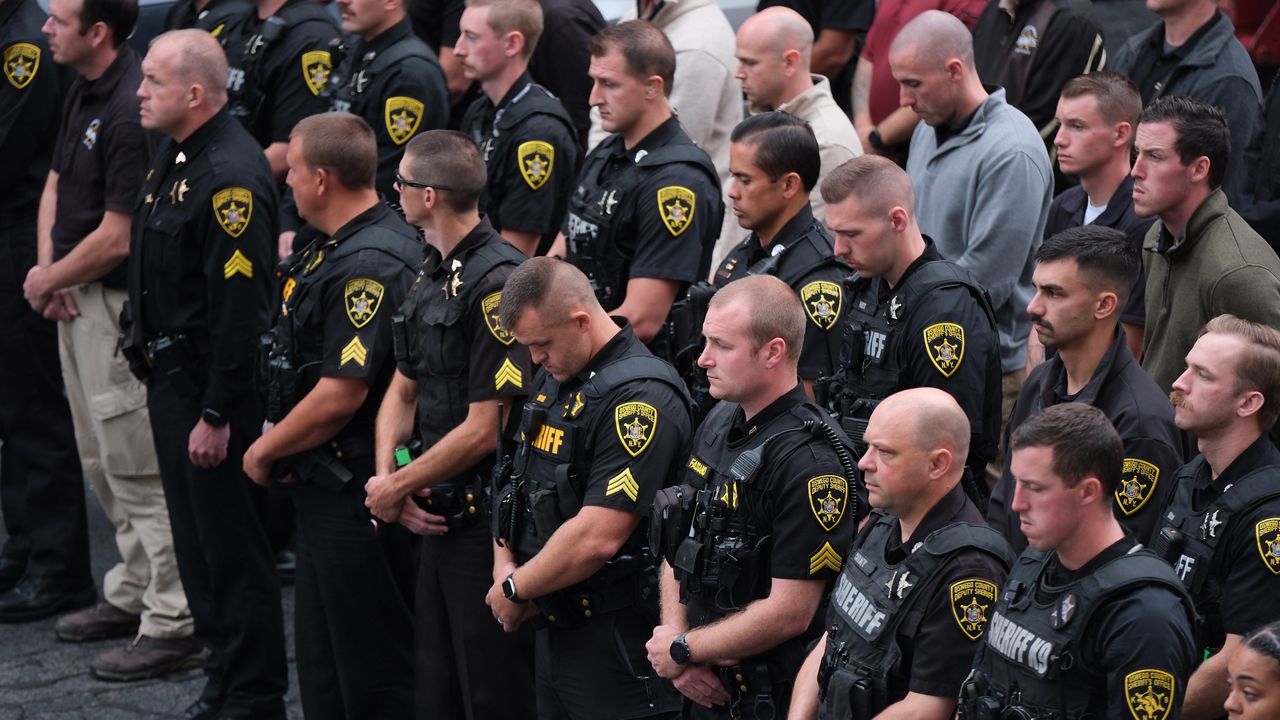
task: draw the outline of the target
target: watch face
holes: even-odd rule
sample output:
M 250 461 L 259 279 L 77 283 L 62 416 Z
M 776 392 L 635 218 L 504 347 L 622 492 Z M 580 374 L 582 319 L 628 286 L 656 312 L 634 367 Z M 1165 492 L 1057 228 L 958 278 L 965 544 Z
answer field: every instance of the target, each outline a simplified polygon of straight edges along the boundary
M 512 578 L 508 577 L 504 581 L 502 585 L 502 589 L 505 597 L 508 599 L 512 599 L 516 597 L 516 591 L 514 582 Z
M 674 640 L 669 651 L 673 660 L 680 664 L 684 664 L 689 661 L 690 653 L 688 646 L 682 634 Z

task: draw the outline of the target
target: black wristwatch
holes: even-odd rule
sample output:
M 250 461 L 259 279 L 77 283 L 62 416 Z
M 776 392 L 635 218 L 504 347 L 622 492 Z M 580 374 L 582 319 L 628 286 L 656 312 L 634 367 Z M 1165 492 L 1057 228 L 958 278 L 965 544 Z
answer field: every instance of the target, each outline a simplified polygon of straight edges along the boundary
M 502 584 L 502 590 L 505 598 L 514 603 L 519 603 L 524 601 L 518 596 L 514 579 L 514 573 L 510 573 L 504 580 Z
M 219 428 L 227 424 L 228 420 L 224 415 L 210 408 L 204 408 L 202 411 L 202 419 L 209 425 L 216 428 Z
M 675 637 L 671 644 L 669 651 L 670 656 L 677 664 L 684 665 L 689 664 L 691 657 L 691 652 L 686 640 L 686 633 L 681 633 Z
M 888 149 L 883 141 L 878 128 L 873 128 L 868 137 L 870 148 L 878 152 L 883 152 Z

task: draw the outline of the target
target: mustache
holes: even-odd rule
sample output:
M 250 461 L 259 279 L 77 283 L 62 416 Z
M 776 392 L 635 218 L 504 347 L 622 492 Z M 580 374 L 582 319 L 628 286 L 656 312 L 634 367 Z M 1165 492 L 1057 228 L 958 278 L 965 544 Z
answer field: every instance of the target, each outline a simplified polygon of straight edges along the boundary
M 1184 408 L 1188 410 L 1193 410 L 1194 408 L 1192 404 L 1187 400 L 1185 395 L 1180 391 L 1174 390 L 1169 393 L 1169 399 L 1172 405 L 1176 408 Z
M 1043 316 L 1039 316 L 1032 314 L 1029 316 L 1034 326 L 1035 325 L 1051 331 L 1054 329 L 1052 324 L 1044 320 Z

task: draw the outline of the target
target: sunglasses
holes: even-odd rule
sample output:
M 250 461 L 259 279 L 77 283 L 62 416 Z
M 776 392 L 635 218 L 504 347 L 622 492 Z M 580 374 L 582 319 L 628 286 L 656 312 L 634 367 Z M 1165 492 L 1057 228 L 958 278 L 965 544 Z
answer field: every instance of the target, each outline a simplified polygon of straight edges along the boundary
M 395 183 L 398 188 L 408 187 L 422 189 L 432 188 L 436 190 L 451 190 L 454 189 L 448 186 L 435 184 L 425 183 L 404 178 L 397 170 L 395 174 Z

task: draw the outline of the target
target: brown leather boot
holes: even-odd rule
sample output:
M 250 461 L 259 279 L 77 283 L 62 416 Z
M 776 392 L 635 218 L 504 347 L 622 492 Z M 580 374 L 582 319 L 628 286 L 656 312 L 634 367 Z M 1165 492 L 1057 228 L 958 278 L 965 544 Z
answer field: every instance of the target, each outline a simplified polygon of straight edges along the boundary
M 55 633 L 60 640 L 71 642 L 82 642 L 120 637 L 133 637 L 138 631 L 140 616 L 123 611 L 102 599 L 91 607 L 59 618 L 55 624 Z
M 124 646 L 107 651 L 95 658 L 90 664 L 91 671 L 98 679 L 129 682 L 157 677 L 174 672 L 199 666 L 207 655 L 207 651 L 192 637 L 170 638 L 154 638 L 140 634 L 136 639 Z

